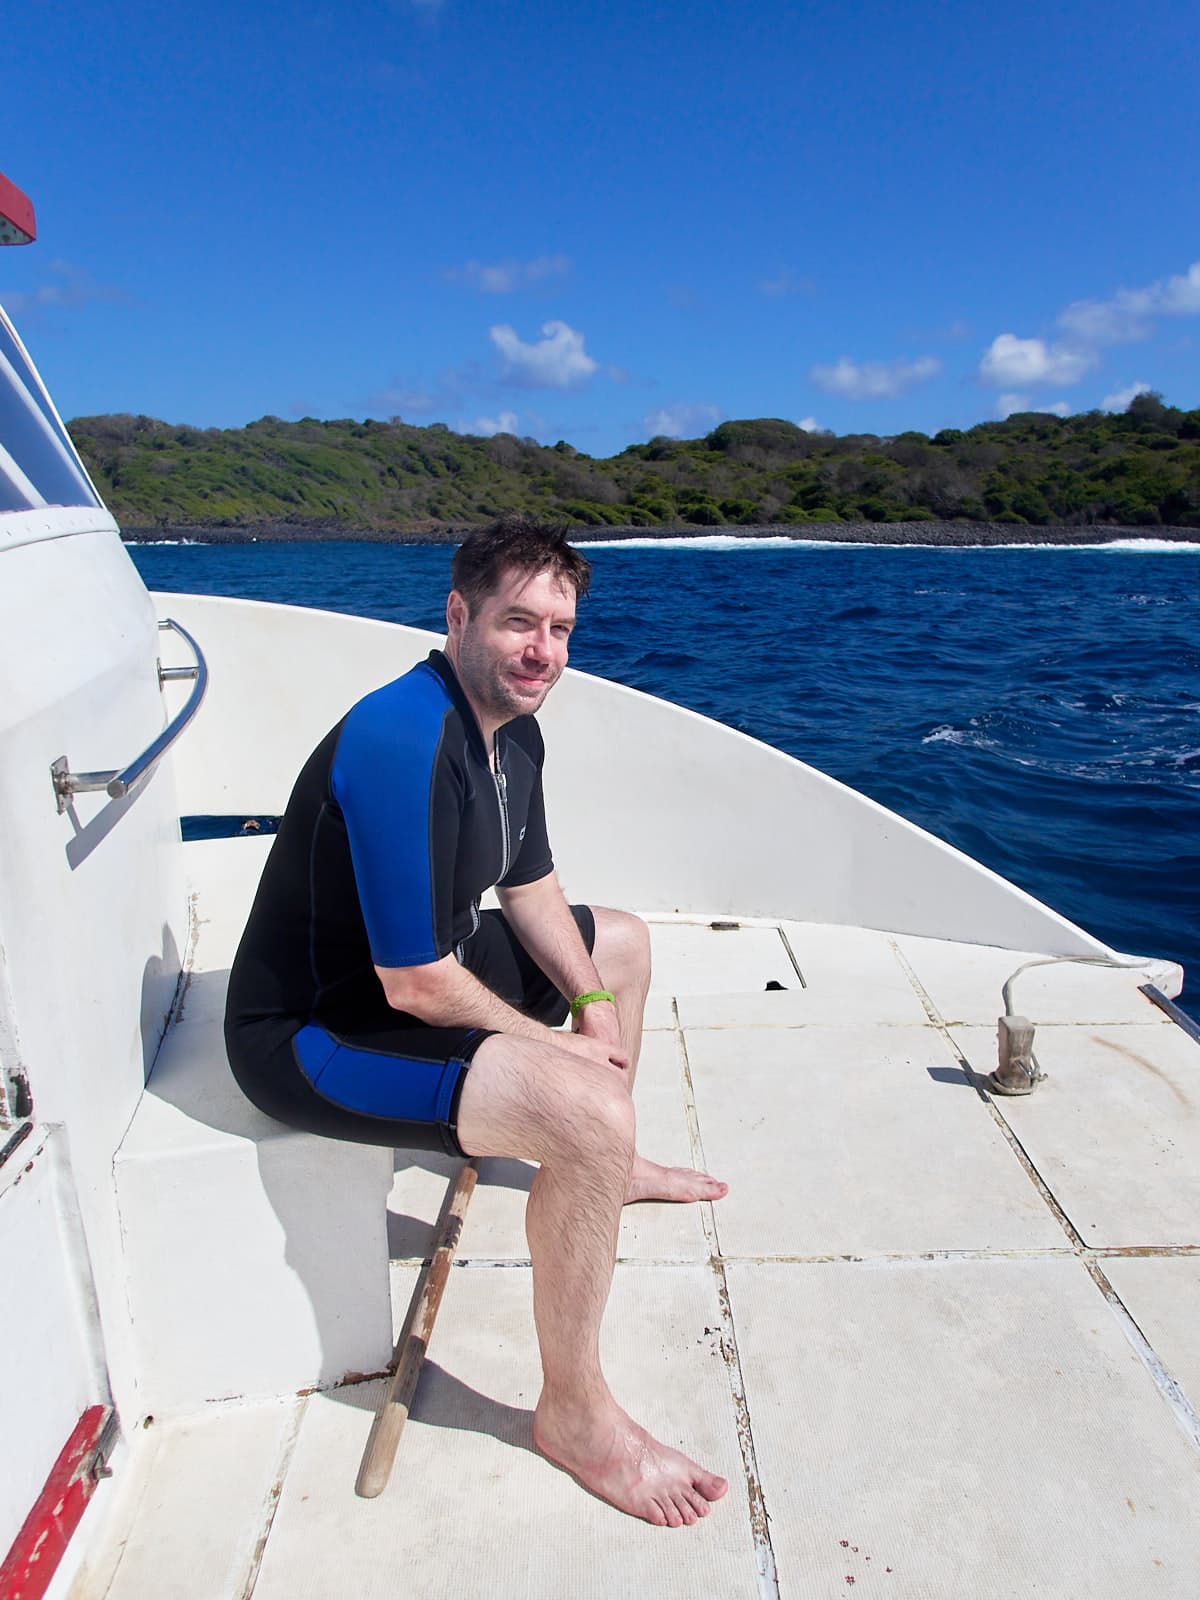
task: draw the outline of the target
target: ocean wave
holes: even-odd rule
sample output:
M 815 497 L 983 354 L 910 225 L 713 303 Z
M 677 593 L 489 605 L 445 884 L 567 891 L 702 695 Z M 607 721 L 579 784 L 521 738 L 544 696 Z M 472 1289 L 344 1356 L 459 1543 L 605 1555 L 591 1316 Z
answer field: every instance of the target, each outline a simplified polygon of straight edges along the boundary
M 773 550 L 797 548 L 801 545 L 825 545 L 822 541 L 805 541 L 793 539 L 785 535 L 761 537 L 726 535 L 697 535 L 699 536 L 641 537 L 622 539 L 578 541 L 577 546 L 585 552 L 595 549 L 647 550 L 680 549 L 727 552 L 744 549 Z
M 634 665 L 638 667 L 650 667 L 668 670 L 687 668 L 700 664 L 700 658 L 686 651 L 651 649 L 636 658 Z
M 831 615 L 828 620 L 833 623 L 868 620 L 882 616 L 881 608 L 873 604 L 861 604 L 846 608 Z

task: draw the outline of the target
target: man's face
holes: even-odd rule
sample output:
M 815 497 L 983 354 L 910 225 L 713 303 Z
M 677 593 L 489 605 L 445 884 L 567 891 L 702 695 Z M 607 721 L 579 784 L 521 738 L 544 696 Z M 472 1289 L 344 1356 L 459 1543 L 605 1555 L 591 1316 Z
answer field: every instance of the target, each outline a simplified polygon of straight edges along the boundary
M 517 716 L 536 712 L 566 665 L 576 609 L 574 588 L 545 570 L 534 575 L 508 568 L 498 589 L 477 605 L 474 614 L 469 616 L 464 596 L 453 590 L 447 604 L 448 654 L 486 733 Z

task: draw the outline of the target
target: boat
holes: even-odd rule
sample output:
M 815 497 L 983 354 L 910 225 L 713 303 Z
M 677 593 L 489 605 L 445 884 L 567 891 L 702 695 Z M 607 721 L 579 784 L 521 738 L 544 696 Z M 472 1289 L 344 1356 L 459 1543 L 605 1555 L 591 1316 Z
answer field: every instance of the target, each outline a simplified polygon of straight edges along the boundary
M 391 623 L 213 596 L 147 593 L 14 325 L 0 312 L 0 1255 L 4 1273 L 0 1437 L 0 1600 L 281 1600 L 281 1596 L 546 1597 L 589 1593 L 759 1599 L 855 1593 L 899 1596 L 1194 1597 L 1200 1576 L 1200 1039 L 1178 1007 L 1179 966 L 1115 950 L 949 845 L 797 760 L 670 703 L 571 671 L 545 706 L 548 802 L 559 872 L 571 897 L 637 909 L 651 925 L 655 970 L 637 1098 L 642 1146 L 659 1158 L 718 1171 L 733 1187 L 719 1204 L 628 1207 L 604 1331 L 613 1389 L 641 1421 L 729 1478 L 732 1492 L 697 1527 L 668 1533 L 596 1501 L 533 1450 L 530 1420 L 539 1382 L 522 1211 L 532 1169 L 517 1161 L 483 1161 L 391 1479 L 377 1499 L 356 1495 L 357 1474 L 461 1167 L 442 1156 L 337 1144 L 279 1126 L 246 1103 L 227 1071 L 220 1025 L 228 967 L 271 839 L 236 822 L 280 813 L 302 758 L 353 701 L 425 655 L 435 636 Z M 228 837 L 184 840 L 180 818 L 234 818 Z M 14 230 L 32 236 L 33 217 L 0 185 Z

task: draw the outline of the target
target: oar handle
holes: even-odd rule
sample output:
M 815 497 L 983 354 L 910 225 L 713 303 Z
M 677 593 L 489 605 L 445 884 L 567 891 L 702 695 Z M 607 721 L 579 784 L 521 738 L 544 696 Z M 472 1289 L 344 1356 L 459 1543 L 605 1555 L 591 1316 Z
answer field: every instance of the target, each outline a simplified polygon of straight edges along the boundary
M 397 1348 L 397 1367 L 371 1427 L 356 1484 L 356 1493 L 363 1498 L 376 1498 L 388 1483 L 399 1441 L 403 1432 L 463 1226 L 465 1214 L 479 1174 L 475 1161 L 464 1164 L 447 1196 L 439 1223 L 436 1248 L 418 1283 L 417 1291 Z

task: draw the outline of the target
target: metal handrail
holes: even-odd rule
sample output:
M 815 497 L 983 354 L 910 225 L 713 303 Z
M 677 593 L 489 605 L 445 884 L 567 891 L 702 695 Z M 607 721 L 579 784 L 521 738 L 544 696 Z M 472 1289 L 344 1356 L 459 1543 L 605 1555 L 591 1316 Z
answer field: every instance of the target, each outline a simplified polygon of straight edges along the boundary
M 50 770 L 59 813 L 65 811 L 72 798 L 78 793 L 104 791 L 113 799 L 123 798 L 143 780 L 193 719 L 204 698 L 208 683 L 208 670 L 204 656 L 195 638 L 177 621 L 169 618 L 158 621 L 159 631 L 174 630 L 189 644 L 195 657 L 195 665 L 184 667 L 164 667 L 158 662 L 159 685 L 172 680 L 195 679 L 195 686 L 185 705 L 143 752 L 123 769 L 77 773 L 71 773 L 66 755 L 56 759 Z

